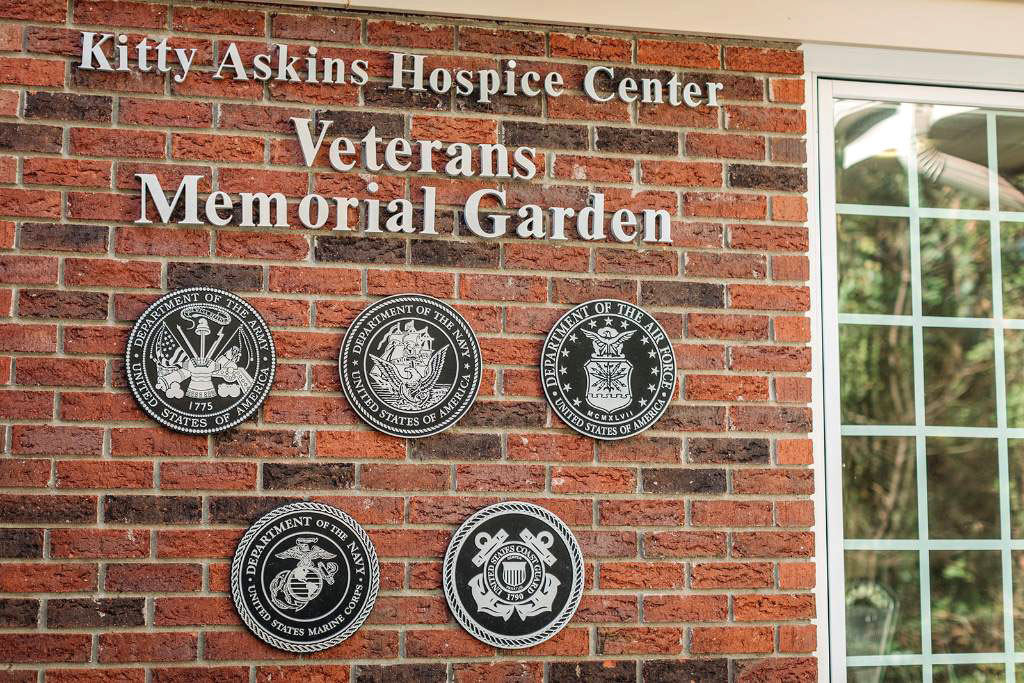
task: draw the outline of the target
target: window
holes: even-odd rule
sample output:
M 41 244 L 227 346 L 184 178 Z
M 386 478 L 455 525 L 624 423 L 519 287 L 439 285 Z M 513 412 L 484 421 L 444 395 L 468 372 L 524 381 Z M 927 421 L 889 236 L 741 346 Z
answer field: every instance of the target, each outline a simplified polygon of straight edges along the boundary
M 1024 97 L 1011 93 L 825 80 L 819 82 L 823 344 L 829 584 L 833 679 L 863 683 L 1024 681 Z

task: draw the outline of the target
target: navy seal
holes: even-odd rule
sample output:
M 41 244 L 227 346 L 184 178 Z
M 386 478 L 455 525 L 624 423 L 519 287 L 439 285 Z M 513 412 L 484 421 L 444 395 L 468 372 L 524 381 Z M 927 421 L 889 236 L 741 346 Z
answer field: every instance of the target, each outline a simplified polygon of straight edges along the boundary
M 312 502 L 299 502 L 278 507 L 256 521 L 239 542 L 231 566 L 231 587 L 234 604 L 244 623 L 261 640 L 279 649 L 301 653 L 316 652 L 336 645 L 352 635 L 362 624 L 372 609 L 379 590 L 380 570 L 374 547 L 362 527 L 344 512 L 328 505 Z
M 377 430 L 396 436 L 414 438 L 436 434 L 452 426 L 469 410 L 477 395 L 482 377 L 482 354 L 474 332 L 463 316 L 447 304 L 426 295 L 404 294 L 384 298 L 371 305 L 359 314 L 346 332 L 339 357 L 339 369 L 343 390 L 351 406 L 362 419 Z
M 658 321 L 642 309 L 627 302 L 615 300 L 592 300 L 576 306 L 561 317 L 548 334 L 541 352 L 541 379 L 546 398 L 560 419 L 576 431 L 600 440 L 623 439 L 641 432 L 655 423 L 665 412 L 674 393 L 676 378 L 676 363 L 673 349 L 667 334 Z
M 232 293 L 208 287 L 192 287 L 167 293 L 149 306 L 135 323 L 128 338 L 125 359 L 128 384 L 140 407 L 152 418 L 171 429 L 184 433 L 207 434 L 228 429 L 253 416 L 269 393 L 275 375 L 276 353 L 269 327 L 252 306 Z
M 443 589 L 451 611 L 462 626 L 477 639 L 499 648 L 514 649 L 530 647 L 551 638 L 569 622 L 579 605 L 584 585 L 584 568 L 581 550 L 574 535 L 560 519 L 545 508 L 526 502 L 504 502 L 485 507 L 474 514 L 457 529 L 447 549 L 443 567 Z

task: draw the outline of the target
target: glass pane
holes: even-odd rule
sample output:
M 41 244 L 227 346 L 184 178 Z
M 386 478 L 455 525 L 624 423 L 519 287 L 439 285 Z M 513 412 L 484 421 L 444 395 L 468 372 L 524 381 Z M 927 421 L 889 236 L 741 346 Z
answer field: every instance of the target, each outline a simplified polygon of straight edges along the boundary
M 923 328 L 926 425 L 937 425 L 985 427 L 995 426 L 994 336 L 992 330 L 961 328 Z
M 906 206 L 908 199 L 907 163 L 911 141 L 911 110 L 908 105 L 854 100 L 838 100 L 834 102 L 835 122 L 836 199 L 840 203 Z
M 1024 330 L 1018 330 L 1004 329 L 1004 351 L 1005 383 L 1007 410 L 1007 426 L 1013 428 L 1024 427 Z
M 904 666 L 885 666 L 881 667 L 860 667 L 848 669 L 847 679 L 849 683 L 920 683 L 922 679 L 922 673 L 920 667 Z
M 1004 211 L 1024 211 L 1024 143 L 1024 116 L 996 115 L 996 137 L 997 141 L 999 208 Z
M 911 313 L 911 281 L 908 220 L 903 218 L 848 215 L 838 215 L 837 220 L 838 231 L 839 293 L 839 312 L 844 313 L 860 313 L 905 315 Z
M 1006 680 L 1005 664 L 959 664 L 955 665 L 934 665 L 933 670 L 933 682 L 938 683 L 992 683 Z
M 958 209 L 988 209 L 989 195 L 986 117 L 984 113 L 972 108 L 927 104 L 916 104 L 914 112 L 920 200 L 922 206 Z
M 990 230 L 988 221 L 920 219 L 922 286 L 922 311 L 924 315 L 964 317 L 992 317 L 992 303 Z
M 1008 451 L 1010 512 L 1011 534 L 1013 538 L 1024 538 L 1024 440 L 1018 439 L 1007 439 Z M 1024 615 L 1022 615 L 1022 623 L 1024 623 Z
M 1003 628 L 1002 575 L 999 551 L 933 550 L 930 554 L 932 629 L 932 646 L 935 653 L 960 653 L 1001 652 L 1003 648 Z
M 921 653 L 920 609 L 920 593 L 917 551 L 847 551 L 845 555 L 846 603 L 846 636 L 848 656 Z
M 934 437 L 926 439 L 929 537 L 937 539 L 957 539 L 996 538 L 1000 537 L 999 512 L 998 442 L 994 439 L 979 439 Z
M 1017 651 L 1024 650 L 1024 551 L 1013 551 L 1011 555 L 1013 602 L 1013 615 L 1015 647 Z M 1024 663 L 1017 665 L 1017 672 L 1024 672 Z
M 1000 226 L 1002 285 L 1004 318 L 1024 318 L 1024 223 L 1002 222 Z
M 866 325 L 840 325 L 839 337 L 842 420 L 843 424 L 877 424 L 906 425 L 914 423 L 912 331 L 910 327 Z
M 855 437 L 847 436 L 842 438 L 843 474 L 843 505 L 844 537 L 855 539 L 914 538 L 918 537 L 918 528 L 915 438 L 909 437 Z

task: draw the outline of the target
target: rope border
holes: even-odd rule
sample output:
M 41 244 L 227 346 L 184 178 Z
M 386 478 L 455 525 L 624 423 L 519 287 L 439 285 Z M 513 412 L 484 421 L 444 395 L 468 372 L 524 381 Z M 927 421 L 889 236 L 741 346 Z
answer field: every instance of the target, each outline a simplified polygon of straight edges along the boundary
M 148 306 L 133 324 L 126 342 L 124 355 L 125 365 L 125 379 L 137 404 L 144 413 L 158 423 L 176 432 L 190 434 L 214 434 L 226 431 L 249 419 L 257 412 L 269 395 L 276 373 L 276 348 L 271 330 L 263 317 L 249 302 L 232 292 L 213 287 L 196 286 L 176 289 L 166 293 Z M 227 424 L 204 430 L 180 426 L 165 420 L 153 411 L 141 398 L 130 373 L 132 341 L 136 336 L 139 322 L 145 318 L 148 313 L 166 299 L 186 292 L 213 292 L 234 299 L 250 311 L 261 324 L 270 343 L 270 374 L 262 394 L 247 412 Z
M 582 554 L 577 540 L 571 530 L 561 519 L 545 508 L 534 504 L 520 501 L 508 501 L 490 505 L 477 511 L 457 529 L 450 542 L 445 557 L 443 571 L 443 588 L 450 610 L 465 630 L 482 642 L 504 649 L 519 649 L 531 647 L 546 641 L 563 629 L 575 614 L 581 601 L 585 578 Z M 574 578 L 572 591 L 562 613 L 542 630 L 530 635 L 514 637 L 499 636 L 484 629 L 471 618 L 457 597 L 454 572 L 458 548 L 480 523 L 501 512 L 516 512 L 538 517 L 547 522 L 557 531 L 568 548 L 574 571 Z
M 337 508 L 321 503 L 302 501 L 277 507 L 259 518 L 246 532 L 238 543 L 231 563 L 231 591 L 236 611 L 250 631 L 262 641 L 281 650 L 298 653 L 310 653 L 324 650 L 343 642 L 358 630 L 372 611 L 379 592 L 380 580 L 380 568 L 375 548 L 365 530 L 348 514 Z M 242 598 L 240 577 L 246 548 L 256 536 L 263 532 L 266 526 L 281 516 L 294 512 L 311 510 L 322 513 L 343 523 L 364 546 L 370 566 L 370 587 L 363 607 L 352 622 L 341 631 L 324 640 L 309 644 L 297 643 L 283 639 L 270 632 L 255 620 L 243 606 L 247 603 Z
M 412 293 L 387 296 L 375 302 L 359 313 L 346 330 L 338 355 L 338 368 L 344 396 L 355 413 L 367 424 L 377 430 L 392 436 L 403 438 L 418 438 L 431 436 L 444 431 L 455 425 L 472 408 L 478 396 L 483 376 L 483 356 L 476 333 L 465 317 L 450 305 L 432 296 Z M 405 432 L 396 431 L 389 425 L 381 424 L 376 415 L 369 413 L 356 401 L 351 398 L 350 382 L 343 362 L 350 339 L 350 334 L 364 317 L 368 317 L 380 307 L 393 303 L 408 302 L 422 303 L 423 299 L 444 310 L 463 327 L 475 350 L 475 377 L 473 394 L 461 411 L 452 414 L 445 423 L 426 428 L 412 429 Z

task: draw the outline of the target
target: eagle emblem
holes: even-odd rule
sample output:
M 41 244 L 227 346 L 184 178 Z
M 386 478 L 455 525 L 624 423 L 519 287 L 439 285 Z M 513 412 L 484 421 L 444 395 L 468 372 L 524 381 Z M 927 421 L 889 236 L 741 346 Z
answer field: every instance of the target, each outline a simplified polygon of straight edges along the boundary
M 594 332 L 581 328 L 581 332 L 593 343 L 593 355 L 584 365 L 588 380 L 586 395 L 587 403 L 600 410 L 610 413 L 630 405 L 633 400 L 631 381 L 633 364 L 625 358 L 622 351 L 624 343 L 636 333 L 635 329 L 620 332 L 611 327 L 603 327 Z
M 411 319 L 403 325 L 396 322 L 377 346 L 384 349 L 379 355 L 369 354 L 373 362 L 370 374 L 379 395 L 394 409 L 421 411 L 429 409 L 438 403 L 447 392 L 449 385 L 439 383 L 449 347 L 433 350 L 434 341 L 426 327 L 418 330 Z
M 334 559 L 336 555 L 316 546 L 316 537 L 299 537 L 293 547 L 274 555 L 280 559 L 294 559 L 299 561 L 293 569 L 280 571 L 270 583 L 269 597 L 272 603 L 280 610 L 300 611 L 320 593 L 324 584 L 333 585 L 334 577 L 338 570 L 338 563 L 322 561 Z

